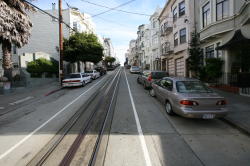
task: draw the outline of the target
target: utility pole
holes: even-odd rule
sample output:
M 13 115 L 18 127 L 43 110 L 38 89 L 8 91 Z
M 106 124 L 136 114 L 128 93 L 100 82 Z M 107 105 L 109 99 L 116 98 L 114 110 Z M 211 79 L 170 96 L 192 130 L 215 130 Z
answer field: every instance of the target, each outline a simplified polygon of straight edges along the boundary
M 59 4 L 58 2 L 59 6 L 59 52 L 60 56 L 59 65 L 59 80 L 62 85 L 63 73 L 63 39 L 62 24 L 63 19 L 62 16 L 62 0 L 59 0 Z

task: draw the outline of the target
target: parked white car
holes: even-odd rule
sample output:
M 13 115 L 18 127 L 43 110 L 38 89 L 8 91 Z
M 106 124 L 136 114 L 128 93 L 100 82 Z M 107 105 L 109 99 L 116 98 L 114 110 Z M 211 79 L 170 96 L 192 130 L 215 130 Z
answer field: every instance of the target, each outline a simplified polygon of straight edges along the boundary
M 92 81 L 91 76 L 87 75 L 83 73 L 73 73 L 69 75 L 62 81 L 62 86 L 65 87 L 69 87 L 84 86 L 88 83 L 90 83 Z
M 100 77 L 100 73 L 98 71 L 94 70 L 89 70 L 91 71 L 85 71 L 85 74 L 90 75 L 93 80 L 94 80 Z

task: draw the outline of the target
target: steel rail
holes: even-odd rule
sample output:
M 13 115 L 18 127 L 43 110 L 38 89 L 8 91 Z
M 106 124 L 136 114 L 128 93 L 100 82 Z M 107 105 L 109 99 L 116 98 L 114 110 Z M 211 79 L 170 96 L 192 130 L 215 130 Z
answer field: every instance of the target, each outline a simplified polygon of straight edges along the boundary
M 34 158 L 26 165 L 28 166 L 32 166 L 34 165 L 39 166 L 43 165 L 43 164 L 53 152 L 61 142 L 67 134 L 77 122 L 80 118 L 85 112 L 92 102 L 97 95 L 106 87 L 109 82 L 110 81 L 106 81 L 106 83 L 100 88 L 91 95 L 90 98 L 88 98 L 84 105 L 73 115 L 72 116 L 57 133 L 45 146 Z M 119 72 L 118 70 L 117 74 Z M 109 80 L 109 78 L 106 79 Z
M 104 101 L 102 97 L 107 96 L 110 91 L 112 87 L 113 83 L 115 80 L 117 76 L 120 72 L 120 70 L 119 70 L 116 75 L 112 81 L 109 85 L 108 87 L 102 95 L 102 96 L 94 108 L 94 110 L 90 116 L 81 129 L 80 132 L 67 152 L 62 160 L 59 165 L 62 166 L 66 166 L 70 165 L 70 164 L 74 157 L 77 151 L 90 128 L 93 121 L 99 109 L 99 107 Z

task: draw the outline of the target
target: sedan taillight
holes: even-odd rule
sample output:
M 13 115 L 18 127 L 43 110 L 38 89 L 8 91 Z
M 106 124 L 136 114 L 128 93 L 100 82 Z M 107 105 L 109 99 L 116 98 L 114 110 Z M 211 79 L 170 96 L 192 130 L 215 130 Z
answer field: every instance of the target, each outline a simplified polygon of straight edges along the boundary
M 217 101 L 216 105 L 226 105 L 227 104 L 226 100 L 221 100 Z
M 194 101 L 186 100 L 182 100 L 181 99 L 180 104 L 190 106 L 195 106 L 199 105 L 198 102 Z
M 152 75 L 150 74 L 149 73 L 148 80 L 149 81 L 151 82 L 152 80 Z

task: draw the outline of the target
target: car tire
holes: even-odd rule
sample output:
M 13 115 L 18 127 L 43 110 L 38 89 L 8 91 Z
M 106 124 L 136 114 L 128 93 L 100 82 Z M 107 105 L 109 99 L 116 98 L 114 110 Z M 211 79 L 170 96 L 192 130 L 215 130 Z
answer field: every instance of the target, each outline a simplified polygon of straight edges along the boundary
M 91 77 L 89 83 L 93 82 L 92 81 Z
M 140 84 L 141 84 L 139 80 L 139 78 L 137 78 L 137 83 Z
M 147 88 L 145 81 L 143 85 L 144 89 L 148 89 L 148 86 Z
M 86 84 L 84 80 L 82 83 L 82 87 L 84 87 Z
M 174 115 L 174 114 L 171 103 L 168 101 L 166 101 L 165 106 L 166 113 L 169 115 Z
M 149 93 L 151 97 L 155 97 L 155 95 L 156 97 L 155 92 L 153 88 L 149 90 Z

